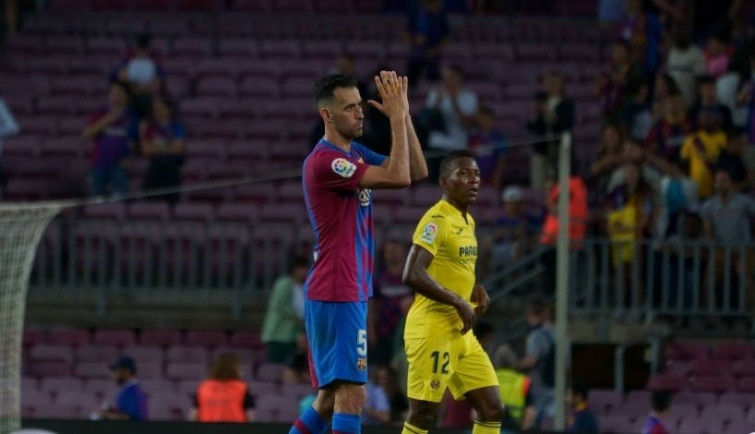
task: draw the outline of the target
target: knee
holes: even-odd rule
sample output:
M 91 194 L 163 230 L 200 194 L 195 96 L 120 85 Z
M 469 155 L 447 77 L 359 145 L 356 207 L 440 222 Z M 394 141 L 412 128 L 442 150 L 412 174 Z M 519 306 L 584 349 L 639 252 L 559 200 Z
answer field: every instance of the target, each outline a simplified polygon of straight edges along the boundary
M 420 406 L 415 408 L 410 408 L 409 414 L 407 418 L 407 422 L 416 427 L 423 430 L 429 430 L 433 425 L 435 419 L 436 413 L 433 408 L 425 406 Z
M 366 402 L 366 390 L 364 385 L 350 384 L 343 384 L 338 386 L 335 391 L 335 410 L 339 412 L 355 414 L 361 414 L 361 411 Z

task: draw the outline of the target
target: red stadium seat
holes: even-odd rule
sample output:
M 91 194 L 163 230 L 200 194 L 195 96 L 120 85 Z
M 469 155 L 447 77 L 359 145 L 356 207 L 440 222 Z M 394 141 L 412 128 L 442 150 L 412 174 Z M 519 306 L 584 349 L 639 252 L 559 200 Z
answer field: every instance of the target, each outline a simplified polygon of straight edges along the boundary
M 257 40 L 244 38 L 221 38 L 218 42 L 218 54 L 221 56 L 236 56 L 248 58 L 256 58 L 259 54 L 259 49 Z
M 723 360 L 751 360 L 755 354 L 755 349 L 751 343 L 744 341 L 736 342 L 722 342 L 717 344 L 713 349 L 712 358 Z
M 206 348 L 190 347 L 177 346 L 175 347 L 169 347 L 166 352 L 166 362 L 197 363 L 206 366 L 208 363 L 208 353 Z
M 107 367 L 116 360 L 120 352 L 118 348 L 114 346 L 104 346 L 100 345 L 88 345 L 80 347 L 76 350 L 75 357 L 78 362 L 84 362 L 99 363 Z
M 182 344 L 188 347 L 196 347 L 215 348 L 227 345 L 228 341 L 228 337 L 226 333 L 222 331 L 192 330 L 193 331 L 188 331 Z
M 139 340 L 139 345 L 147 347 L 163 347 L 161 348 L 176 346 L 180 344 L 181 338 L 180 332 L 176 330 L 146 330 L 141 333 Z
M 79 362 L 74 367 L 74 373 L 77 377 L 85 379 L 112 379 L 113 374 L 109 368 L 109 364 L 100 362 Z
M 648 388 L 651 390 L 667 390 L 671 391 L 676 392 L 683 389 L 687 386 L 687 382 L 686 378 L 682 377 L 667 375 L 662 374 L 651 377 L 648 383 Z
M 48 332 L 47 341 L 50 345 L 52 345 L 76 347 L 90 344 L 91 341 L 90 332 L 82 329 L 71 329 L 61 328 L 59 329 L 53 329 Z
M 197 381 L 203 378 L 207 375 L 206 363 L 192 362 L 169 362 L 166 367 L 166 378 L 173 380 L 192 380 Z
M 737 383 L 733 377 L 722 375 L 715 376 L 698 376 L 693 378 L 690 382 L 690 389 L 695 392 L 701 392 L 720 393 L 728 391 L 733 391 L 736 389 Z
M 105 329 L 95 331 L 93 338 L 93 343 L 96 345 L 115 346 L 120 348 L 134 345 L 136 341 L 135 333 L 131 330 L 125 329 L 113 329 L 111 330 Z
M 83 390 L 84 381 L 78 378 L 68 377 L 63 377 L 61 378 L 43 378 L 40 382 L 39 390 L 49 396 L 56 397 L 61 391 L 74 390 Z
M 709 357 L 710 351 L 709 347 L 705 344 L 697 342 L 680 340 L 670 343 L 667 347 L 665 353 L 667 359 L 672 360 L 683 360 L 706 359 Z
M 173 54 L 177 56 L 206 57 L 210 55 L 211 50 L 210 41 L 204 38 L 183 37 L 178 39 L 173 42 Z
M 176 220 L 183 221 L 194 221 L 204 223 L 212 221 L 213 217 L 213 209 L 212 205 L 203 203 L 177 203 L 173 211 L 173 216 Z
M 224 203 L 219 205 L 216 215 L 216 217 L 219 221 L 234 222 L 256 222 L 259 217 L 259 211 L 257 206 L 253 204 L 243 203 Z

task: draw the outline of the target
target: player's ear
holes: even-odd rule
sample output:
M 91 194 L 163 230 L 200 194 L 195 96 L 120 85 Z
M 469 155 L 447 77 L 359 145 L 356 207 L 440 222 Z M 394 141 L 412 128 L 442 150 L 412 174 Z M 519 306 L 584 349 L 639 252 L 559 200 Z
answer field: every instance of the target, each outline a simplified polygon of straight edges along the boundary
M 320 112 L 322 119 L 326 122 L 332 122 L 332 113 L 328 107 L 324 106 L 320 108 Z

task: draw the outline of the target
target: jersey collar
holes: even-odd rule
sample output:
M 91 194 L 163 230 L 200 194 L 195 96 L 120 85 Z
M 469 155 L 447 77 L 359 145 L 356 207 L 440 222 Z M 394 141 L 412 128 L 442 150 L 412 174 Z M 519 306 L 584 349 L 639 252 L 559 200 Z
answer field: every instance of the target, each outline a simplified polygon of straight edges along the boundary
M 323 144 L 328 147 L 332 149 L 350 156 L 352 156 L 352 152 L 354 148 L 353 146 L 353 142 L 350 142 L 350 151 L 348 152 L 338 147 L 324 138 L 322 138 L 319 143 Z

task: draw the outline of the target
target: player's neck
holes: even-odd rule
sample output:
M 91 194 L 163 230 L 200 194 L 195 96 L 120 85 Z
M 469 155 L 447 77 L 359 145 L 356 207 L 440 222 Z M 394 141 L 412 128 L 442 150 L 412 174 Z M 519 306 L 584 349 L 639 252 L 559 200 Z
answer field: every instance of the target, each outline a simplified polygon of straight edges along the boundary
M 444 194 L 443 199 L 461 212 L 463 217 L 466 218 L 468 209 L 468 206 L 465 204 L 463 205 L 448 196 Z
M 340 134 L 334 131 L 330 130 L 326 128 L 324 137 L 324 140 L 333 145 L 346 152 L 350 152 L 351 148 L 351 140 Z

